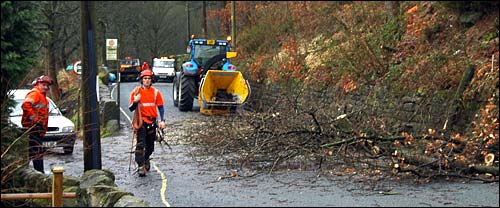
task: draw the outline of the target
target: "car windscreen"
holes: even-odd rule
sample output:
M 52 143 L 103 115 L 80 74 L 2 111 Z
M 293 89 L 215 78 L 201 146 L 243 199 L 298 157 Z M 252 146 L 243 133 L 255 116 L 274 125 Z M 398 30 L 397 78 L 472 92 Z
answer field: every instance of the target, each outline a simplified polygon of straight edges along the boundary
M 174 63 L 173 61 L 159 60 L 155 60 L 153 64 L 154 67 L 172 68 L 174 68 Z
M 14 101 L 16 102 L 16 103 L 15 107 L 11 108 L 12 110 L 12 112 L 8 115 L 11 117 L 22 116 L 23 111 L 21 106 L 23 101 L 25 100 L 21 99 L 18 99 Z M 49 100 L 49 116 L 58 116 L 62 115 L 61 112 L 60 112 L 52 101 L 53 100 Z
M 120 60 L 120 65 L 132 65 L 133 63 L 133 61 L 131 60 L 122 60 L 121 62 Z
M 21 105 L 23 101 L 24 100 L 15 100 L 16 104 L 15 107 L 11 108 L 12 111 L 9 115 L 12 117 L 18 116 L 22 116 L 23 111 L 22 110 Z

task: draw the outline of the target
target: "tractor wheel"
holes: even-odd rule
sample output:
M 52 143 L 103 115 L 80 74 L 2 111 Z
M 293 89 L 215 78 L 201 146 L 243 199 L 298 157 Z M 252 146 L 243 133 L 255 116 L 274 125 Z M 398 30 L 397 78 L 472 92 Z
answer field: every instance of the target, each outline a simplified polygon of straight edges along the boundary
M 196 87 L 195 78 L 193 77 L 188 77 L 183 74 L 181 75 L 180 84 L 180 89 L 179 96 L 180 94 L 179 105 L 179 110 L 182 111 L 188 111 L 192 110 L 193 106 L 193 100 L 196 94 Z

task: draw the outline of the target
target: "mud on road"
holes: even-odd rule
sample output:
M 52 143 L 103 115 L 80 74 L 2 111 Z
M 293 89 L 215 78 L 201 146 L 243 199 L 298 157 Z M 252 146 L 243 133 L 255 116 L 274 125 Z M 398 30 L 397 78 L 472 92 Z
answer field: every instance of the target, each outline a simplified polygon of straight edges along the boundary
M 121 188 L 148 202 L 152 206 L 162 207 L 173 206 L 326 206 L 399 206 L 405 207 L 412 206 L 490 206 L 499 207 L 499 183 L 486 184 L 478 182 L 470 182 L 466 183 L 442 181 L 425 184 L 417 184 L 409 182 L 397 182 L 385 181 L 377 183 L 375 187 L 369 187 L 371 184 L 345 176 L 332 175 L 325 172 L 289 170 L 276 171 L 271 174 L 259 173 L 249 170 L 233 170 L 226 167 L 223 163 L 209 156 L 202 156 L 196 152 L 199 151 L 185 140 L 186 132 L 197 121 L 188 118 L 171 123 L 167 132 L 172 151 L 168 147 L 156 144 L 152 159 L 153 167 L 146 177 L 139 177 L 135 172 L 136 166 L 134 161 L 130 162 L 130 154 L 131 138 L 129 124 L 122 120 L 122 129 L 119 136 L 103 138 L 101 142 L 102 162 L 102 168 L 111 170 L 115 175 L 115 183 Z M 73 155 L 63 155 L 53 154 L 45 157 L 45 167 L 47 171 L 53 166 L 61 166 L 65 168 L 64 174 L 79 177 L 83 174 L 83 141 L 78 139 Z

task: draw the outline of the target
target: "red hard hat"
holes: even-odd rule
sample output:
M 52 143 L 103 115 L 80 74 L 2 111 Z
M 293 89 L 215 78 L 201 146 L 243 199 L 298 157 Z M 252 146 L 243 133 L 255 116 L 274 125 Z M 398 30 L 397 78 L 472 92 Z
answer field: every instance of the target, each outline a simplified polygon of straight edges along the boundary
M 33 85 L 35 85 L 39 83 L 46 83 L 50 85 L 54 84 L 53 83 L 50 77 L 46 76 L 47 75 L 43 75 L 35 79 L 35 82 L 34 80 Z
M 142 77 L 145 76 L 149 76 L 153 77 L 154 75 L 154 74 L 151 70 L 147 69 L 148 70 L 143 70 L 140 75 L 140 79 L 144 78 Z

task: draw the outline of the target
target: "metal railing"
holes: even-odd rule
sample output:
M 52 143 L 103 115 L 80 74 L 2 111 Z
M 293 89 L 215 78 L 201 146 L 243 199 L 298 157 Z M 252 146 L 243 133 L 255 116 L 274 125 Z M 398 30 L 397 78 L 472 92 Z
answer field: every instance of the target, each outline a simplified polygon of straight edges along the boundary
M 63 207 L 63 198 L 76 198 L 76 192 L 69 192 L 63 193 L 63 177 L 64 167 L 53 167 L 51 170 L 53 174 L 52 187 L 52 193 L 23 193 L 5 194 L 1 194 L 1 200 L 8 200 L 31 199 L 52 199 L 52 207 Z

